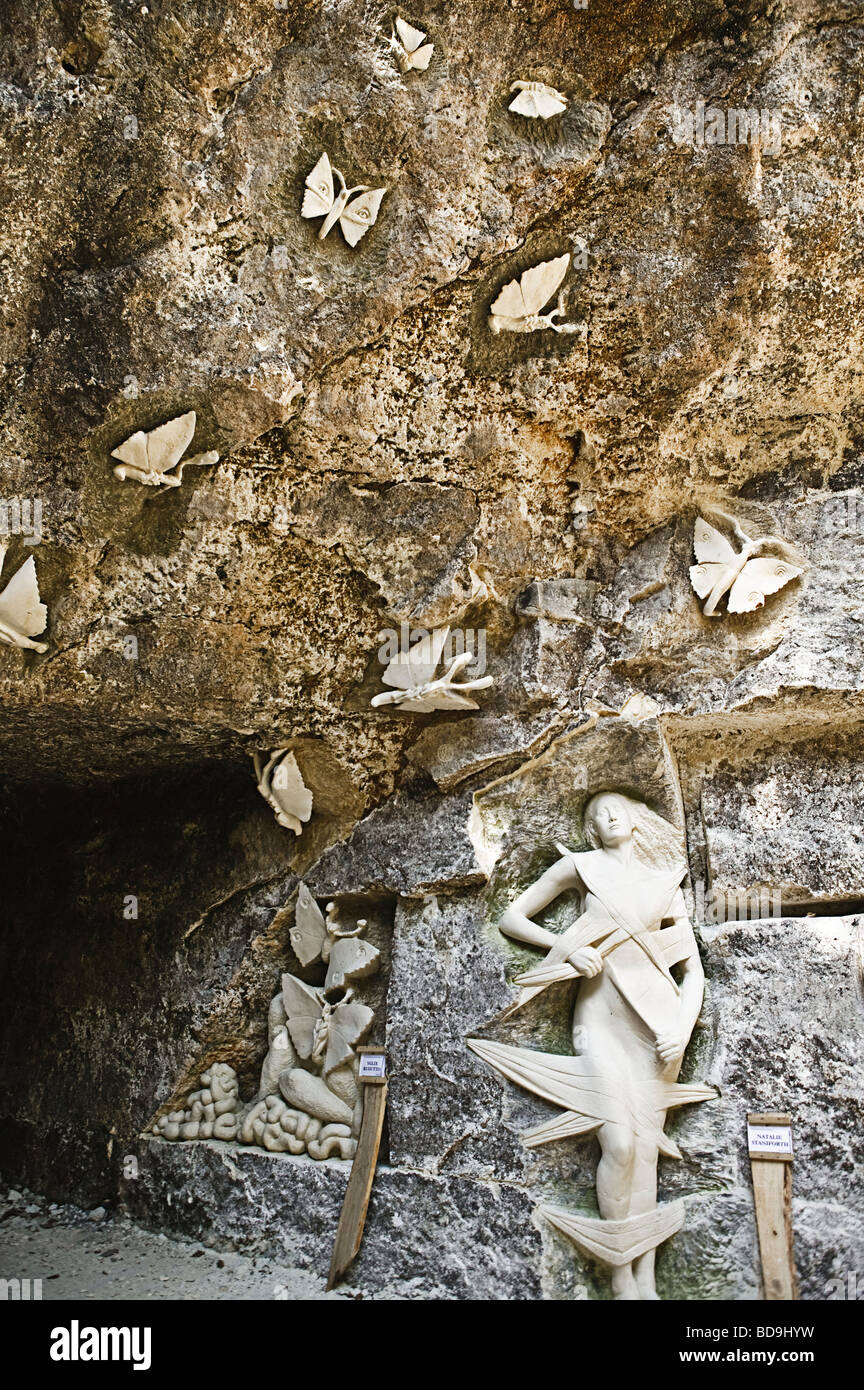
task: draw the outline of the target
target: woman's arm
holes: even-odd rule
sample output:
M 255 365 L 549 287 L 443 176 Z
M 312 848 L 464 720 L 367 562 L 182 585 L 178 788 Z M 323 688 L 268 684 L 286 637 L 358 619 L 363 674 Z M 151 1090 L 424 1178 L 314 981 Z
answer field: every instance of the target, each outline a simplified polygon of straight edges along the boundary
M 549 949 L 560 942 L 560 936 L 547 930 L 529 919 L 539 912 L 563 892 L 577 886 L 579 881 L 574 867 L 569 859 L 562 858 L 553 865 L 533 884 L 519 896 L 503 915 L 499 923 L 499 929 L 510 937 L 528 944 Z

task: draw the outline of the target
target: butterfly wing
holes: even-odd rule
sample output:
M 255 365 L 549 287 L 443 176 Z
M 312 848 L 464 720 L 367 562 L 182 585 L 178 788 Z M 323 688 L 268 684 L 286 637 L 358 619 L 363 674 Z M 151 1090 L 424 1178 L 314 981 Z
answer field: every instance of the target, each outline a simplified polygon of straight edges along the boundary
M 529 313 L 524 300 L 521 280 L 513 280 L 504 287 L 490 307 L 490 313 L 505 318 L 522 319 Z
M 423 703 L 427 708 L 436 709 L 479 709 L 478 704 L 469 697 L 452 688 L 448 689 L 444 688 L 433 692 L 424 698 Z
M 31 555 L 17 571 L 0 595 L 0 620 L 24 636 L 33 637 L 45 629 L 48 617 L 47 608 L 40 600 L 34 557 Z
M 381 202 L 387 189 L 381 188 L 367 191 L 350 200 L 338 218 L 344 236 L 349 245 L 354 247 L 376 221 Z
M 367 1031 L 374 1017 L 373 1010 L 363 1004 L 351 1000 L 337 1005 L 331 1016 L 324 1066 L 325 1075 L 354 1056 L 353 1046 Z
M 324 918 L 314 898 L 305 883 L 301 882 L 295 914 L 295 925 L 288 931 L 292 948 L 303 967 L 309 965 L 320 957 L 329 939 Z
M 282 978 L 282 995 L 286 1013 L 288 1031 L 300 1057 L 306 1060 L 311 1056 L 314 1045 L 314 1035 L 315 1027 L 324 1012 L 321 993 L 287 973 Z
M 313 802 L 312 794 L 305 785 L 293 752 L 288 752 L 274 769 L 270 783 L 271 794 L 280 811 L 290 818 L 305 823 L 310 819 Z M 294 832 L 300 834 L 299 829 Z
M 192 411 L 175 418 L 147 433 L 147 451 L 149 470 L 164 473 L 178 462 L 194 436 L 196 421 L 196 413 Z
M 420 71 L 427 71 L 434 49 L 434 45 L 429 43 L 413 51 L 410 55 L 410 63 L 413 68 Z
M 416 29 L 398 16 L 395 20 L 395 27 L 401 42 L 407 53 L 413 55 L 423 42 L 426 36 L 424 32 Z
M 701 517 L 697 517 L 694 528 L 694 551 L 698 561 L 728 564 L 735 560 L 736 552 L 725 536 Z
M 566 99 L 554 89 L 549 88 L 534 94 L 537 111 L 537 115 L 542 119 L 546 120 L 565 111 L 568 104 Z
M 401 651 L 389 663 L 382 676 L 383 683 L 406 690 L 425 684 L 433 678 L 450 631 L 448 626 L 434 631 L 409 648 L 407 652 Z M 408 707 L 408 702 L 402 702 L 401 708 Z
M 700 598 L 705 598 L 710 594 L 721 575 L 727 566 L 718 562 L 706 562 L 691 567 L 689 572 L 693 589 Z
M 536 98 L 536 94 L 530 91 L 520 91 L 509 105 L 509 110 L 528 117 L 535 117 L 539 115 Z
M 556 292 L 565 278 L 569 266 L 570 258 L 568 253 L 549 261 L 544 262 L 524 272 L 520 279 L 522 297 L 525 304 L 525 314 L 532 315 L 538 313 Z
M 305 190 L 301 211 L 301 216 L 308 219 L 326 215 L 332 209 L 335 199 L 332 169 L 326 151 L 321 157 L 305 180 Z
M 149 472 L 147 436 L 143 431 L 137 431 L 119 446 L 111 452 L 111 456 L 143 472 Z
M 354 980 L 368 977 L 377 969 L 380 958 L 379 949 L 356 937 L 337 939 L 333 945 L 324 988 L 326 992 L 336 989 L 341 989 Z
M 734 613 L 750 612 L 764 605 L 766 595 L 776 592 L 802 573 L 802 569 L 776 557 L 764 556 L 747 561 L 731 588 L 727 601 L 727 611 Z

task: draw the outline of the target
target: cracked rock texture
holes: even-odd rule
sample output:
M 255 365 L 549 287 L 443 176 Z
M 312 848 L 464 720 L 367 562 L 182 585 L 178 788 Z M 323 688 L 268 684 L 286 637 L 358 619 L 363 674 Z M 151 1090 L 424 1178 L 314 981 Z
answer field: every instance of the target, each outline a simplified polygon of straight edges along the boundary
M 168 1145 L 139 1135 L 216 1060 L 231 1063 L 250 1097 L 266 1047 L 267 1007 L 284 969 L 303 974 L 288 941 L 298 881 L 366 916 L 383 960 L 373 1004 L 393 1072 L 383 1158 L 354 1286 L 423 1298 L 608 1298 L 607 1280 L 531 1214 L 539 1198 L 592 1210 L 596 1144 L 590 1137 L 527 1152 L 518 1141 L 549 1109 L 494 1076 L 464 1045 L 478 1033 L 566 1051 L 569 993 L 561 986 L 501 1030 L 512 977 L 532 956 L 497 933 L 502 906 L 553 859 L 555 838 L 575 844 L 587 796 L 609 785 L 643 798 L 680 828 L 691 874 L 685 890 L 705 951 L 709 991 L 684 1074 L 718 1084 L 722 1097 L 669 1121 L 684 1161 L 661 1163 L 662 1196 L 686 1198 L 687 1225 L 659 1254 L 658 1282 L 664 1298 L 757 1298 L 761 1290 L 743 1133 L 746 1109 L 791 1109 L 796 1126 L 795 1223 L 803 1296 L 864 1263 L 855 1145 L 861 1134 L 862 723 L 864 719 L 864 404 L 862 398 L 864 6 L 859 0 L 688 0 L 652 7 L 616 0 L 426 0 L 401 12 L 436 45 L 428 72 L 401 75 L 386 44 L 395 8 L 354 0 L 7 0 L 0 14 L 0 162 L 5 218 L 0 234 L 0 533 L 7 579 L 31 553 L 49 615 L 45 655 L 0 645 L 0 827 L 6 849 L 0 977 L 0 1166 L 5 1177 L 60 1199 L 123 1204 L 145 1224 L 246 1247 L 271 1241 L 301 1267 L 325 1270 L 348 1169 L 218 1144 Z M 476 712 L 411 716 L 368 703 L 381 687 L 383 640 L 403 624 L 482 633 L 487 689 Z M 706 618 L 689 584 L 694 517 L 711 506 L 794 547 L 804 573 L 752 613 Z M 218 464 L 188 470 L 179 489 L 148 489 L 112 476 L 110 450 L 187 409 L 198 414 L 193 451 L 218 450 Z M 570 253 L 563 308 L 585 334 L 490 334 L 488 307 L 504 285 L 538 262 Z M 356 248 L 299 215 L 305 179 L 324 150 L 350 183 L 386 188 L 377 221 Z M 290 746 L 313 797 L 313 817 L 299 838 L 277 826 L 254 784 L 251 753 Z M 700 104 L 768 113 L 780 137 L 710 145 L 680 142 L 678 114 Z M 506 109 L 514 80 L 547 81 L 569 97 L 563 116 L 532 122 Z M 783 916 L 724 922 L 707 904 L 774 894 Z M 41 504 L 39 537 L 8 525 L 13 500 Z

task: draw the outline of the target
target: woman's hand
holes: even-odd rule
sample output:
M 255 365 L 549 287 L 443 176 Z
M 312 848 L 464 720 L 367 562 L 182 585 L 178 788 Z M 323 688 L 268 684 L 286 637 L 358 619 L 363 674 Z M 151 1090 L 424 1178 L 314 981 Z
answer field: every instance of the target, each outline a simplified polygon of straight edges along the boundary
M 674 1030 L 669 1030 L 656 1035 L 656 1050 L 659 1058 L 665 1065 L 682 1058 L 689 1039 Z
M 587 978 L 592 978 L 599 974 L 603 967 L 603 958 L 595 948 L 588 946 L 573 952 L 566 958 L 578 974 Z

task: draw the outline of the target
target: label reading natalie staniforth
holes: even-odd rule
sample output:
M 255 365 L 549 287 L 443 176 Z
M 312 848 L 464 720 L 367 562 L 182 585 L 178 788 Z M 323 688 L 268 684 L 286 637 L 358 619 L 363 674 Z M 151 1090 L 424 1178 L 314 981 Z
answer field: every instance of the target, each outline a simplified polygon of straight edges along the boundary
M 764 1154 L 793 1156 L 792 1130 L 790 1125 L 748 1124 L 748 1150 L 750 1155 L 756 1156 Z

